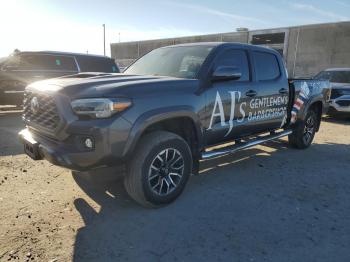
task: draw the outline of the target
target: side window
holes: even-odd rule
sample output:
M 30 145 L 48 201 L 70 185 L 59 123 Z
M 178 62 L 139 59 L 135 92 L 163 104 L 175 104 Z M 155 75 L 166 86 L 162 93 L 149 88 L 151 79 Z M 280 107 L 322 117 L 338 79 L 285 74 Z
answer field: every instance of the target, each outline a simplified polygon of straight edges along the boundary
M 49 55 L 32 54 L 25 55 L 22 55 L 20 61 L 20 68 L 27 70 L 52 70 L 51 61 L 52 59 Z
M 50 70 L 71 71 L 77 71 L 76 65 L 74 59 L 75 58 L 63 56 L 46 55 L 36 54 L 31 54 L 29 55 L 22 55 L 20 59 L 20 67 L 21 69 L 30 70 Z
M 257 51 L 253 52 L 254 59 L 254 63 L 256 75 L 258 81 L 268 80 L 272 80 L 275 79 L 280 76 L 280 69 L 277 58 L 274 54 L 263 52 L 255 52 Z
M 53 68 L 50 68 L 54 70 L 71 71 L 77 71 L 77 67 L 75 61 L 73 57 L 63 56 L 52 56 L 52 64 Z
M 234 49 L 225 51 L 221 54 L 220 54 L 216 62 L 216 67 L 219 66 L 233 66 L 238 68 L 241 70 L 242 76 L 238 81 L 249 81 L 250 79 L 249 69 L 249 65 L 246 51 L 242 50 L 235 50 Z
M 100 57 L 79 56 L 77 58 L 80 68 L 82 72 L 102 72 L 111 73 L 116 72 L 118 74 L 119 70 L 114 61 L 114 60 L 108 58 Z

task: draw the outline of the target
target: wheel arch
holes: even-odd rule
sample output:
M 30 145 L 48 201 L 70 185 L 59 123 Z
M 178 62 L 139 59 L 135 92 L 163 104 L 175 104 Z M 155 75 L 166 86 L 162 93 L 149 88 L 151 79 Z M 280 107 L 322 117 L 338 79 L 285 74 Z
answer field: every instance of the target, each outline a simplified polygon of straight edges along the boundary
M 319 131 L 322 115 L 324 106 L 322 100 L 317 99 L 312 101 L 306 105 L 303 114 L 303 120 L 304 120 L 308 111 L 313 110 L 317 115 L 318 124 L 316 130 L 317 131 Z
M 184 106 L 186 107 L 181 107 L 163 108 L 150 111 L 143 114 L 137 119 L 133 125 L 131 130 L 123 152 L 123 157 L 126 158 L 131 155 L 141 138 L 146 134 L 156 130 L 163 130 L 175 133 L 184 138 L 186 142 L 188 142 L 195 157 L 199 148 L 202 148 L 203 144 L 203 132 L 197 114 L 195 114 L 191 107 Z M 190 124 L 190 128 L 186 127 Z

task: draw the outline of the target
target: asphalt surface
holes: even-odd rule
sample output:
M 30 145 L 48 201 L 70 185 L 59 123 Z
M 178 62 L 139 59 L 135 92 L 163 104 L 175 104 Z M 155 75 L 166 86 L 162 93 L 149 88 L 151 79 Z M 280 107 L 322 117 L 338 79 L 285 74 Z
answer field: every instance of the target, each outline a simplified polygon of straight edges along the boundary
M 4 183 L 0 184 L 0 211 L 1 215 L 0 244 L 0 260 L 6 260 L 15 254 L 21 259 L 29 252 L 35 261 L 229 261 L 350 261 L 350 122 L 325 119 L 314 143 L 308 150 L 298 150 L 289 148 L 285 140 L 280 140 L 256 147 L 228 156 L 202 163 L 200 176 L 192 176 L 182 196 L 171 205 L 158 209 L 144 209 L 133 202 L 127 195 L 120 180 L 111 181 L 86 174 L 73 174 L 69 171 L 51 165 L 44 161 L 34 162 L 22 154 L 22 147 L 17 141 L 15 134 L 21 128 L 20 115 L 0 115 L 0 178 Z M 26 217 L 30 213 L 32 218 L 23 217 L 15 218 L 25 210 Z

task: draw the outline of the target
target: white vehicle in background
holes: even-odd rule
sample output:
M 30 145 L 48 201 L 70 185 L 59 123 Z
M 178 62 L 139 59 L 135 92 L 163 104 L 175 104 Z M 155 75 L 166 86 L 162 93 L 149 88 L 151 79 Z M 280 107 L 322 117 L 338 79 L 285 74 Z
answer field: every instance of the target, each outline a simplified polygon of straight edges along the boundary
M 320 72 L 314 78 L 318 80 L 329 80 L 331 84 L 331 98 L 330 105 L 328 113 L 331 115 L 335 115 L 346 114 L 350 116 L 350 68 L 331 68 Z

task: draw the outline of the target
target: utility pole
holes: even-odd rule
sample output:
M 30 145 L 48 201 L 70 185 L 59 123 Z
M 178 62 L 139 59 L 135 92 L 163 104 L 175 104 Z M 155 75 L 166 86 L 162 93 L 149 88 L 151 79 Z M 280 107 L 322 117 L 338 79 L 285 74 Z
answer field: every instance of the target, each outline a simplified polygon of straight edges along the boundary
M 105 43 L 105 24 L 101 25 L 103 26 L 103 42 L 104 56 L 106 56 Z

